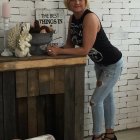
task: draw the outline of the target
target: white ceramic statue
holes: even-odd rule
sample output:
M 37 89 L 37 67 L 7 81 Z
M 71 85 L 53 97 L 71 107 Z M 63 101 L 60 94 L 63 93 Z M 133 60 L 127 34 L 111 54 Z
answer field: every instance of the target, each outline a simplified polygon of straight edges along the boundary
M 23 24 L 17 23 L 19 24 L 15 24 L 17 25 L 9 30 L 7 39 L 8 43 L 8 47 L 11 51 L 12 52 L 14 53 L 16 57 L 20 57 L 31 56 L 30 51 L 31 44 L 29 43 L 32 38 L 31 34 L 29 33 L 30 27 L 30 23 L 21 23 Z
M 29 43 L 32 38 L 31 34 L 29 33 L 30 27 L 30 23 L 23 23 L 22 26 L 22 30 L 19 37 L 19 41 L 17 47 L 15 49 L 15 56 L 20 57 L 31 56 L 30 51 L 31 44 Z

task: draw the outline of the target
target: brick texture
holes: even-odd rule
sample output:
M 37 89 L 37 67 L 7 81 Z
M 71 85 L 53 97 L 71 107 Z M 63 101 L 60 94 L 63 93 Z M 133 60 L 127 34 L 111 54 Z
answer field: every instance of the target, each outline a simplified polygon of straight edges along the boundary
M 94 11 L 98 16 L 101 20 L 103 26 L 112 44 L 119 48 L 122 51 L 124 60 L 124 68 L 121 77 L 117 83 L 115 87 L 114 92 L 116 107 L 116 115 L 115 130 L 122 130 L 131 128 L 140 127 L 140 1 L 138 0 L 90 0 L 90 9 Z M 39 0 L 10 0 L 11 10 L 11 16 L 9 20 L 9 26 L 12 27 L 15 23 L 20 22 L 33 22 L 35 14 L 35 8 L 59 9 L 65 9 L 65 23 L 66 35 L 67 31 L 68 20 L 71 12 L 66 9 L 63 3 L 63 0 L 43 0 L 45 1 Z M 92 135 L 92 125 L 93 125 L 91 112 L 89 104 L 90 99 L 96 85 L 96 81 L 94 69 L 93 65 L 94 65 L 92 61 L 87 57 L 87 62 L 85 76 L 85 104 L 84 111 L 84 136 Z M 2 50 L 3 38 L 3 20 L 4 19 L 0 18 L 0 50 Z M 2 1 L 0 1 L 0 10 L 2 5 Z

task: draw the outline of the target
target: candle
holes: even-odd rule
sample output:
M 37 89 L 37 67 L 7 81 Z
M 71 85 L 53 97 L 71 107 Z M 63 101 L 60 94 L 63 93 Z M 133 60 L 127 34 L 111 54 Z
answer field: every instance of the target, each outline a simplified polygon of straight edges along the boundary
M 2 17 L 5 18 L 9 18 L 10 16 L 10 7 L 9 2 L 3 2 L 2 7 Z

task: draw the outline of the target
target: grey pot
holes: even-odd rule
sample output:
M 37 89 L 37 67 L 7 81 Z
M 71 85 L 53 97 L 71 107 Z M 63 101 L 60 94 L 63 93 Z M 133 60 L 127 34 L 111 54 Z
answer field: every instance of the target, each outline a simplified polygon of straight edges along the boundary
M 49 44 L 52 40 L 53 34 L 53 32 L 49 33 L 31 33 L 32 37 L 32 40 L 30 41 L 31 45 L 30 50 L 31 55 L 40 55 L 44 54 L 44 51 L 40 49 L 40 46 Z

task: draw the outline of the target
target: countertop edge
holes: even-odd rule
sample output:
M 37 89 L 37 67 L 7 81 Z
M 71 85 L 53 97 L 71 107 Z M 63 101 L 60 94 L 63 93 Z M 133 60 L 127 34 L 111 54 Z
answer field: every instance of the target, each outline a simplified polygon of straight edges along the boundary
M 32 59 L 28 60 L 24 60 L 20 61 L 21 60 L 12 61 L 4 62 L 0 62 L 0 71 L 12 71 L 25 69 L 42 68 L 62 66 L 79 65 L 85 65 L 86 63 L 86 56 L 82 56 L 78 57 L 74 57 L 60 58 L 62 57 L 58 58 L 51 58 L 47 59 L 49 58 L 30 60 Z

